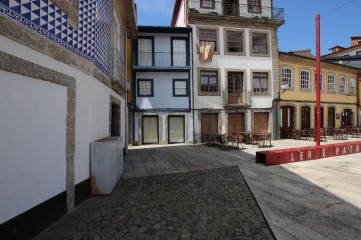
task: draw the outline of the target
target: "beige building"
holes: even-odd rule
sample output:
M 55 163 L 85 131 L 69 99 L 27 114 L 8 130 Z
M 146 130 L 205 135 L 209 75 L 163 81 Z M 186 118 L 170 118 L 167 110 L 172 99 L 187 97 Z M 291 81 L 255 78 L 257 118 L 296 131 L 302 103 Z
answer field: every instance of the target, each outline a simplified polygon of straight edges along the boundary
M 310 54 L 305 54 L 304 50 L 287 53 L 280 53 L 279 57 L 280 77 L 280 82 L 286 89 L 280 91 L 278 100 L 280 109 L 279 122 L 281 138 L 285 138 L 290 129 L 294 129 L 315 128 L 316 88 L 316 59 Z M 356 126 L 358 122 L 358 93 L 357 89 L 358 85 L 358 75 L 361 70 L 356 68 L 322 61 L 321 64 L 321 128 L 335 128 L 351 126 Z M 299 55 L 299 51 L 303 54 Z

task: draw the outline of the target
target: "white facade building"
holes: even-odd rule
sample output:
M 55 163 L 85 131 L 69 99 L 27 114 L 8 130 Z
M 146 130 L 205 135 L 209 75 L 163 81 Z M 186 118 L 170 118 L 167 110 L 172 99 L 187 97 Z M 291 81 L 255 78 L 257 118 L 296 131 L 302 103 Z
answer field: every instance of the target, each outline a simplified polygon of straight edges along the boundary
M 0 150 L 0 188 L 2 193 L 0 199 L 0 235 L 5 239 L 31 238 L 40 231 L 90 195 L 90 143 L 109 136 L 122 137 L 123 149 L 125 145 L 127 105 L 126 101 L 125 54 L 127 37 L 136 38 L 135 8 L 133 1 L 97 1 L 93 0 L 79 1 L 17 1 L 9 0 L 0 4 Z M 123 15 L 126 8 L 127 16 Z
M 202 134 L 226 134 L 231 135 L 235 132 L 251 131 L 256 132 L 273 132 L 273 101 L 277 96 L 279 86 L 277 29 L 284 23 L 283 9 L 273 8 L 271 0 L 226 0 L 220 1 L 208 0 L 176 0 L 172 21 L 172 26 L 192 26 L 192 35 L 194 94 L 194 122 L 195 140 L 200 141 Z M 210 50 L 204 54 L 204 49 Z M 208 59 L 204 58 L 208 53 Z
M 192 90 L 190 47 L 190 40 L 191 28 L 138 26 L 138 40 L 133 45 L 133 62 L 134 80 L 133 84 L 134 122 L 134 144 L 160 144 L 183 143 L 193 142 L 193 114 L 191 110 Z

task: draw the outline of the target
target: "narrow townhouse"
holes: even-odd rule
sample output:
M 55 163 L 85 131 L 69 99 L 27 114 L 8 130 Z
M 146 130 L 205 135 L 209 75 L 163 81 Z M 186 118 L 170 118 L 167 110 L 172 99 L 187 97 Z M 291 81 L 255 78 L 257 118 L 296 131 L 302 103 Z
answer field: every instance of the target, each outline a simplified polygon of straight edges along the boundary
M 120 152 L 126 147 L 126 117 L 127 113 L 126 94 L 126 38 L 137 39 L 135 6 L 133 0 L 79 0 L 36 0 L 32 1 L 18 0 L 0 1 L 0 153 L 0 187 L 1 191 L 0 204 L 0 235 L 2 239 L 30 239 L 40 231 L 71 210 L 89 196 L 91 180 L 90 167 L 90 143 L 110 136 L 120 137 Z
M 138 40 L 133 43 L 133 83 L 132 87 L 133 91 L 133 136 L 135 145 L 154 144 L 193 143 L 193 113 L 191 112 L 192 98 L 191 55 L 190 40 L 191 28 L 166 27 L 150 26 L 138 26 Z
M 279 93 L 280 119 L 279 125 L 281 138 L 288 138 L 291 130 L 296 129 L 315 129 L 316 109 L 316 59 L 311 54 L 309 49 L 308 51 L 280 52 L 279 57 L 280 73 L 281 71 L 280 82 L 283 86 Z M 359 68 L 321 61 L 321 129 L 328 129 L 354 127 L 358 125 L 358 89 L 357 78 L 361 71 Z
M 171 25 L 181 27 L 190 26 L 192 30 L 192 45 L 193 59 L 194 129 L 195 141 L 200 141 L 203 134 L 224 134 L 231 135 L 236 132 L 249 131 L 255 133 L 278 133 L 274 129 L 274 114 L 273 99 L 277 97 L 279 85 L 278 54 L 278 28 L 284 24 L 284 9 L 273 7 L 272 0 L 176 0 L 174 8 Z

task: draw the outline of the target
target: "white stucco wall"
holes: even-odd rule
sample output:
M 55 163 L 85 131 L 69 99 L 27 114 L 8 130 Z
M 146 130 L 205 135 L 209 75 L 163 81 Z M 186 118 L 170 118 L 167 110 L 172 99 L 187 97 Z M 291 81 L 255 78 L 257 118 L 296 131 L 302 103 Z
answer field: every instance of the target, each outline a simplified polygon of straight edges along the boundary
M 193 44 L 193 61 L 194 81 L 195 103 L 195 109 L 206 108 L 223 108 L 223 100 L 222 96 L 198 96 L 198 68 L 205 68 L 218 69 L 220 78 L 219 83 L 221 87 L 221 92 L 226 90 L 227 78 L 226 71 L 235 71 L 244 72 L 246 81 L 244 84 L 244 92 L 252 90 L 252 83 L 251 81 L 252 71 L 265 71 L 269 72 L 269 90 L 270 94 L 262 96 L 252 96 L 252 108 L 268 108 L 272 107 L 273 81 L 272 53 L 270 53 L 269 57 L 259 57 L 251 56 L 249 47 L 250 41 L 250 31 L 265 32 L 269 34 L 269 46 L 271 46 L 271 31 L 265 30 L 243 29 L 238 29 L 244 31 L 245 37 L 244 36 L 245 56 L 238 56 L 224 55 L 225 50 L 224 41 L 224 27 L 218 27 L 219 35 L 219 55 L 213 55 L 213 58 L 211 62 L 204 63 L 199 61 L 199 57 L 196 44 Z M 192 25 L 193 31 L 193 38 L 197 41 L 196 27 L 203 27 L 200 25 Z
M 75 167 L 75 184 L 79 183 L 89 178 L 90 142 L 109 136 L 109 116 L 110 94 L 121 101 L 121 134 L 124 145 L 125 127 L 125 100 L 112 90 L 94 78 L 78 70 L 34 50 L 2 36 L 0 36 L 0 50 L 15 56 L 68 75 L 76 78 L 76 100 L 75 155 L 74 163 Z M 27 144 L 19 144 L 18 151 L 24 154 L 27 150 Z M 46 170 L 46 167 L 38 163 L 33 165 L 39 172 Z M 53 194 L 53 189 L 44 188 L 42 192 L 49 197 Z M 32 202 L 36 205 L 42 202 L 37 199 L 33 199 L 27 198 L 27 201 Z M 20 176 L 14 167 L 12 172 L 7 172 L 7 175 L 15 175 Z M 29 188 L 28 191 L 35 191 L 41 195 L 38 188 Z M 65 153 L 65 147 L 59 144 L 58 148 Z M 28 134 L 22 134 L 16 138 L 27 138 Z M 33 118 L 34 114 L 30 113 L 28 118 Z M 21 181 L 31 181 L 25 178 Z M 65 177 L 61 180 L 65 184 Z M 56 178 L 55 182 L 60 181 Z M 29 157 L 27 160 L 32 161 Z M 0 135 L 1 140 L 3 135 Z M 2 204 L 0 207 L 3 208 Z
M 153 79 L 154 97 L 138 97 L 137 88 L 136 89 L 136 93 L 137 97 L 136 99 L 136 103 L 138 107 L 143 109 L 166 108 L 189 108 L 189 97 L 173 97 L 173 79 L 187 79 L 190 85 L 190 81 L 188 78 L 188 72 L 138 72 L 136 75 L 137 82 L 135 83 L 138 84 L 138 79 Z M 191 89 L 188 94 L 191 95 Z
M 0 154 L 0 187 L 1 191 L 0 204 L 0 224 L 50 198 L 66 190 L 66 154 L 65 150 L 66 142 L 67 88 L 59 85 L 0 70 Z
M 178 15 L 175 26 L 182 27 L 186 27 L 185 16 L 185 7 L 184 0 L 181 3 Z

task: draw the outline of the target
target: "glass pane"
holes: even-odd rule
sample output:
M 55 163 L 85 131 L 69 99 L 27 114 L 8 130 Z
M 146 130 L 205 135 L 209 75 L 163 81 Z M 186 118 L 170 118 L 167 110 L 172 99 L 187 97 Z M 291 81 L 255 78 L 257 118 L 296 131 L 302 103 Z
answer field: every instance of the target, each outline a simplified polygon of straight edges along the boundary
M 173 66 L 186 66 L 186 41 L 184 40 L 173 40 Z
M 182 116 L 177 117 L 175 116 L 171 116 L 173 117 L 169 117 L 169 142 L 172 143 L 181 143 L 185 142 L 184 135 L 184 117 Z
M 144 117 L 143 120 L 143 142 L 146 143 L 158 143 L 158 118 L 156 117 Z
M 152 39 L 139 39 L 138 42 L 138 62 L 139 66 L 152 66 L 153 52 Z

